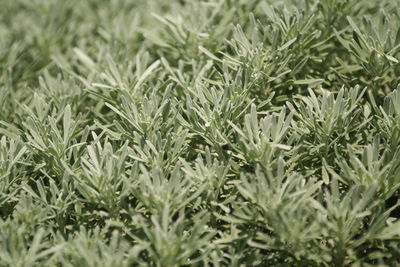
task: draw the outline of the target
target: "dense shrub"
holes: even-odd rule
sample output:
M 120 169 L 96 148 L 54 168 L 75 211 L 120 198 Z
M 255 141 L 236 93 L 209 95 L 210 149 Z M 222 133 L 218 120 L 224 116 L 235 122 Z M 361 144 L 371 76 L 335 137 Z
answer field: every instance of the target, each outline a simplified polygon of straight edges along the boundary
M 205 0 L 108 0 L 0 0 L 0 266 L 237 266 L 275 266 L 398 266 L 400 262 L 400 7 L 394 0 Z

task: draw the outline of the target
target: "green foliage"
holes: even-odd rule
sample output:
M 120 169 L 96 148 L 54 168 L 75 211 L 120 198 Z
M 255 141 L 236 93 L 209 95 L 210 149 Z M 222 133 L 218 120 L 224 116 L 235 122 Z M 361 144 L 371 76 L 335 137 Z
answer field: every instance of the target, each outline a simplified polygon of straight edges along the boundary
M 353 266 L 400 266 L 400 11 L 398 1 L 348 0 L 211 0 L 201 1 L 179 0 L 84 0 L 0 0 L 0 266 Z

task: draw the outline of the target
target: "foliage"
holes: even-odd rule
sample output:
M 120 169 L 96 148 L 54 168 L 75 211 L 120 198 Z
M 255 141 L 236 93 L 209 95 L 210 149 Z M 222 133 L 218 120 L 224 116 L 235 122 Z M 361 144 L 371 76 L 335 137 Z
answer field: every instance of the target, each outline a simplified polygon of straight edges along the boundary
M 0 266 L 251 266 L 255 265 L 300 266 L 400 266 L 400 11 L 398 2 L 389 0 L 211 0 L 201 1 L 179 0 L 69 0 L 0 0 Z

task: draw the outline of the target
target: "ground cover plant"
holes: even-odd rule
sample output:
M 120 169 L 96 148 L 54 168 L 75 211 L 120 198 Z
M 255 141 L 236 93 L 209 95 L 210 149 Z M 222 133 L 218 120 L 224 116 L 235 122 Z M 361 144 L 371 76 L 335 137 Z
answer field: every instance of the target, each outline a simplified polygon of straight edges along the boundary
M 0 266 L 350 266 L 400 266 L 400 2 L 391 0 L 134 0 L 0 0 Z

